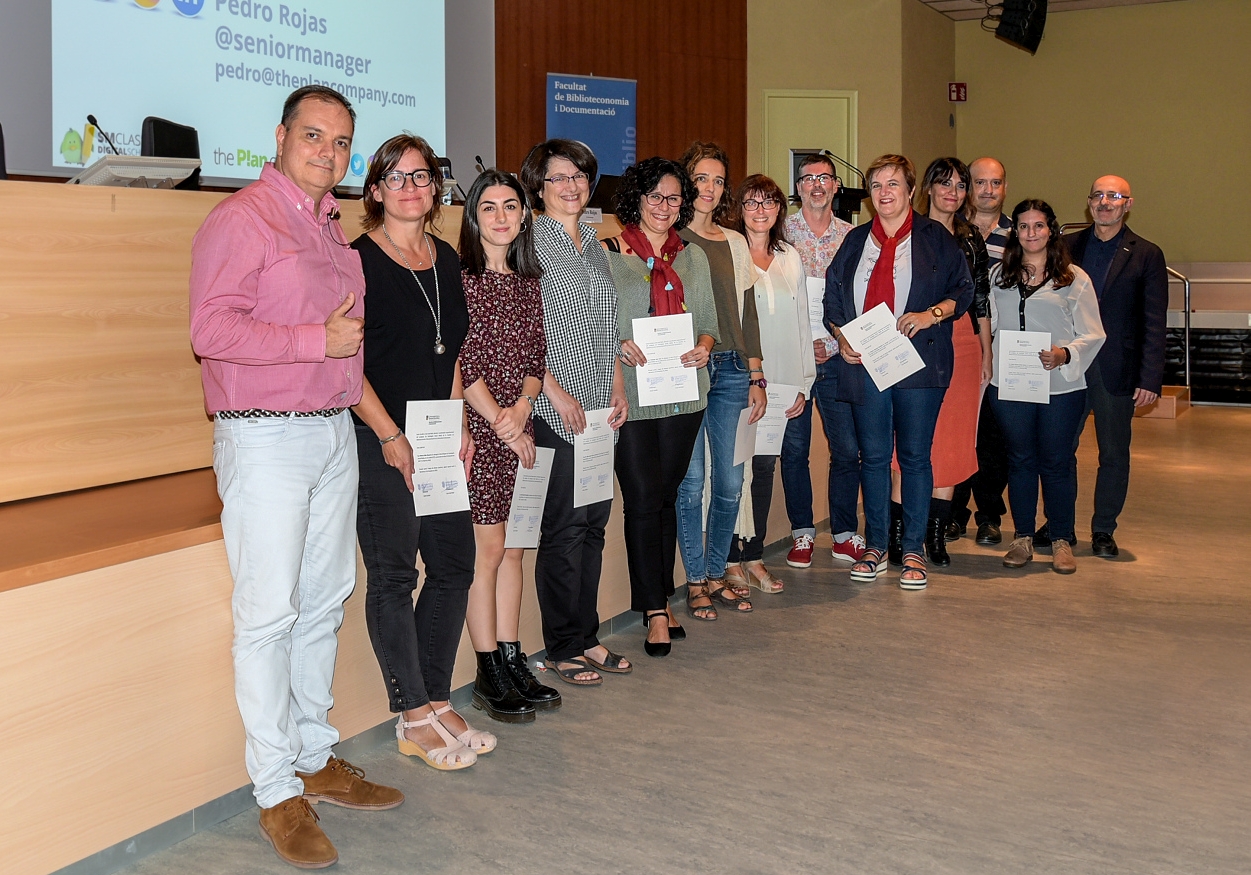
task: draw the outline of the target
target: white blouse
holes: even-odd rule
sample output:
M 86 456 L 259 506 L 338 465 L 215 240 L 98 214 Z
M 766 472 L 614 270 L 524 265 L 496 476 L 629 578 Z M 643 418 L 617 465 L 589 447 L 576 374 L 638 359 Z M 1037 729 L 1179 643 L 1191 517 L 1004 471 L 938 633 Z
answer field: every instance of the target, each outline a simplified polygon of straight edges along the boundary
M 895 297 L 892 309 L 897 318 L 905 314 L 912 278 L 912 266 L 911 251 L 912 233 L 896 246 L 894 266 Z M 870 277 L 881 252 L 881 248 L 871 233 L 867 238 L 854 277 L 853 291 L 857 316 L 863 315 L 865 298 Z
M 816 376 L 816 365 L 809 318 L 804 266 L 798 251 L 785 243 L 783 250 L 776 253 L 767 271 L 761 271 L 753 288 L 760 331 L 763 369 L 769 382 L 800 387 L 806 399 L 811 397 L 811 388 Z
M 999 329 L 1050 332 L 1053 346 L 1069 348 L 1070 362 L 1050 371 L 1050 395 L 1064 394 L 1086 388 L 1085 372 L 1107 339 L 1101 321 L 1096 293 L 1088 275 L 1079 267 L 1073 265 L 1074 279 L 1069 285 L 1056 289 L 1050 281 L 1024 300 L 1024 326 L 1021 325 L 1022 296 L 1016 284 L 1007 289 L 999 287 L 1000 265 L 996 265 L 990 272 L 991 295 L 990 299 L 993 360 L 996 368 L 990 384 L 998 387 Z

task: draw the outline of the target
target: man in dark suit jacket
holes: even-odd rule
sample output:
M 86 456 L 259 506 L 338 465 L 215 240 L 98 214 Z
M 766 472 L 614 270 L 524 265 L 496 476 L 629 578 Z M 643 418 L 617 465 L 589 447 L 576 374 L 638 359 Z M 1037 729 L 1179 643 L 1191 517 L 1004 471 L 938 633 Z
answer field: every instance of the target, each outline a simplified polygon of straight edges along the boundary
M 1131 428 L 1135 408 L 1153 404 L 1161 393 L 1164 366 L 1168 283 L 1165 259 L 1160 247 L 1136 235 L 1126 224 L 1126 216 L 1134 203 L 1127 180 L 1108 175 L 1095 180 L 1088 201 L 1094 225 L 1064 238 L 1074 262 L 1089 274 L 1096 290 L 1107 341 L 1086 373 L 1088 411 L 1093 409 L 1099 456 L 1092 523 L 1092 549 L 1095 555 L 1111 559 L 1119 553 L 1113 534 L 1126 497 L 1129 479 Z M 1075 436 L 1075 450 L 1082 433 Z

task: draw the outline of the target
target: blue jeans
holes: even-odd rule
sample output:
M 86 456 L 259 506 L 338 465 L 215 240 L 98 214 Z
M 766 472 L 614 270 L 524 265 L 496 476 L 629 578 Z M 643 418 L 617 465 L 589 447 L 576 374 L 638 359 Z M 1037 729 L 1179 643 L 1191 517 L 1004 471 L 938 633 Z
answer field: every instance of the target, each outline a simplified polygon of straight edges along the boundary
M 245 735 L 245 761 L 259 807 L 266 808 L 303 793 L 303 784 L 296 772 L 318 772 L 326 763 L 340 735 L 327 718 L 333 702 L 331 687 L 345 602 L 356 582 L 356 534 L 354 528 L 358 483 L 357 445 L 350 415 L 345 411 L 333 417 L 264 417 L 215 421 L 213 463 L 223 507 L 221 518 L 225 549 L 234 585 L 232 597 L 234 684 Z
M 1051 396 L 1049 405 L 1000 400 L 994 385 L 987 388 L 996 418 L 1005 437 L 1009 464 L 1009 497 L 1016 537 L 1033 536 L 1035 532 L 1039 484 L 1041 479 L 1045 513 L 1051 538 L 1065 540 L 1072 544 L 1075 539 L 1075 505 L 1077 494 L 1075 455 L 1076 436 L 1087 412 L 1085 389 Z
M 677 508 L 678 520 L 678 541 L 688 581 L 695 582 L 724 577 L 726 563 L 737 518 L 743 479 L 743 465 L 732 465 L 738 417 L 748 402 L 749 374 L 745 360 L 736 352 L 712 353 L 708 365 L 710 384 L 704 418 L 699 430 L 686 474 L 679 488 Z M 711 457 L 711 494 L 705 545 L 703 509 L 703 494 L 705 475 L 705 434 Z
M 861 483 L 864 505 L 866 546 L 885 552 L 887 547 L 890 507 L 892 450 L 897 455 L 901 472 L 901 493 L 904 516 L 903 547 L 905 553 L 921 553 L 934 483 L 930 458 L 935 427 L 946 387 L 878 390 L 866 370 L 864 374 L 863 402 L 852 406 L 854 422 L 861 452 Z
M 854 534 L 858 529 L 857 502 L 860 485 L 860 458 L 851 404 L 835 399 L 838 386 L 835 363 L 831 360 L 817 366 L 817 375 L 803 413 L 786 424 L 780 458 L 783 490 L 793 538 L 803 535 L 815 536 L 812 483 L 809 466 L 813 406 L 815 402 L 829 447 L 828 498 L 831 532 L 836 536 Z

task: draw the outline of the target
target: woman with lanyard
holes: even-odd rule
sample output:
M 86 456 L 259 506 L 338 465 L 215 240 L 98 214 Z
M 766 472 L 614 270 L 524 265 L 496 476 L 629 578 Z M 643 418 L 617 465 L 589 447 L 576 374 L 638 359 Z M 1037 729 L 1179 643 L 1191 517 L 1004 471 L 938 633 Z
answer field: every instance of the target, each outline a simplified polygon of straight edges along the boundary
M 615 465 L 622 492 L 625 536 L 633 610 L 641 612 L 648 630 L 644 648 L 649 657 L 668 656 L 672 640 L 684 640 L 686 631 L 669 616 L 668 599 L 675 591 L 673 574 L 677 543 L 676 501 L 679 485 L 686 474 L 707 401 L 709 379 L 706 365 L 717 336 L 717 317 L 707 259 L 700 248 L 683 242 L 677 231 L 694 215 L 695 188 L 680 165 L 666 159 L 652 157 L 626 169 L 615 197 L 616 216 L 624 227 L 620 237 L 604 241 L 618 294 L 619 331 L 622 339 L 621 361 L 634 368 L 648 361 L 633 339 L 635 320 L 691 313 L 696 345 L 680 357 L 685 368 L 697 368 L 698 399 L 675 404 L 641 404 L 637 378 L 632 373 L 625 383 L 631 414 L 621 430 Z
M 875 214 L 874 221 L 851 230 L 827 272 L 826 316 L 840 345 L 839 396 L 850 402 L 862 457 L 861 477 L 867 546 L 861 560 L 850 567 L 853 582 L 870 583 L 886 571 L 892 449 L 897 453 L 902 479 L 904 557 L 898 585 L 904 590 L 923 590 L 929 581 L 922 545 L 933 481 L 930 455 L 934 428 L 952 370 L 953 356 L 950 321 L 962 315 L 973 301 L 973 287 L 965 259 L 954 239 L 940 224 L 911 210 L 916 173 L 910 160 L 900 155 L 884 155 L 873 161 L 866 174 Z M 925 367 L 880 391 L 840 327 L 883 304 L 894 314 L 897 330 L 909 340 Z
M 706 412 L 678 498 L 678 537 L 688 585 L 688 603 L 696 619 L 713 620 L 718 616 L 712 600 L 735 614 L 752 611 L 747 582 L 725 580 L 727 560 L 739 513 L 744 474 L 743 464 L 733 465 L 735 438 L 740 411 L 751 406 L 750 421 L 755 422 L 765 413 L 766 397 L 754 296 L 749 291 L 758 277 L 744 237 L 727 226 L 733 223 L 735 208 L 728 186 L 729 168 L 725 151 L 713 143 L 695 142 L 679 161 L 696 187 L 694 218 L 680 233 L 681 239 L 700 248 L 708 260 L 716 304 L 718 340 L 708 364 L 709 386 Z M 707 475 L 710 493 L 705 527 L 704 490 Z
M 796 387 L 796 395 L 785 399 L 786 432 L 806 424 L 800 419 L 816 377 L 816 365 L 808 307 L 804 265 L 800 253 L 785 240 L 786 197 L 773 179 L 763 175 L 753 175 L 744 180 L 736 196 L 742 212 L 737 228 L 746 235 L 754 264 L 761 274 L 753 289 L 760 331 L 761 350 L 769 378 L 776 384 Z M 749 538 L 735 537 L 731 547 L 726 575 L 727 582 L 739 578 L 766 593 L 782 592 L 783 582 L 769 572 L 762 561 L 778 454 L 753 456 L 750 492 L 754 535 Z
M 580 142 L 553 138 L 532 148 L 522 164 L 521 180 L 536 208 L 544 211 L 534 219 L 534 246 L 543 271 L 541 282 L 547 350 L 546 371 L 533 422 L 536 445 L 555 449 L 536 558 L 535 577 L 548 665 L 565 682 L 577 685 L 602 685 L 602 672 L 629 673 L 634 666 L 599 643 L 597 603 L 606 525 L 611 511 L 611 499 L 576 508 L 574 493 L 574 438 L 586 429 L 586 412 L 611 408 L 607 423 L 616 430 L 625 422 L 628 411 L 620 362 L 616 294 L 606 256 L 593 228 L 580 222 L 598 167 L 594 154 Z
M 406 133 L 389 139 L 378 149 L 364 181 L 364 234 L 351 244 L 360 254 L 366 283 L 364 396 L 355 409 L 360 475 L 356 528 L 367 573 L 365 614 L 368 630 L 388 692 L 391 711 L 401 713 L 396 729 L 399 750 L 443 771 L 465 768 L 497 744 L 493 734 L 471 729 L 449 703 L 452 674 L 473 575 L 474 539 L 469 510 L 416 517 L 413 499 L 414 455 L 404 431 L 407 401 L 463 398 L 457 358 L 469 324 L 456 251 L 428 231 L 439 218 L 438 160 L 426 140 Z M 427 577 L 414 607 L 413 594 L 419 581 L 414 558 L 420 553 Z M 473 445 L 466 429 L 461 453 L 467 472 L 472 462 Z
M 1037 351 L 1044 370 L 1049 372 L 1049 394 L 1044 404 L 1000 398 L 1003 376 L 997 369 L 991 380 L 990 403 L 1007 442 L 1009 469 L 1009 499 L 1016 534 L 1004 559 L 1005 567 L 1020 568 L 1032 560 L 1039 482 L 1052 541 L 1053 571 L 1066 574 L 1077 571 L 1071 547 L 1075 540 L 1075 503 L 1077 494 L 1075 439 L 1085 413 L 1086 373 L 1106 339 L 1093 284 L 1081 268 L 1072 264 L 1053 209 L 1044 201 L 1028 198 L 1015 206 L 1003 261 L 991 273 L 991 315 L 995 364 L 998 369 L 1005 331 L 1047 332 L 1051 346 Z
M 524 190 L 514 176 L 492 168 L 479 175 L 466 196 L 459 240 L 463 284 L 471 322 L 459 358 L 469 423 L 476 449 L 468 483 L 477 552 L 465 623 L 477 656 L 478 670 L 472 693 L 473 704 L 498 721 L 531 722 L 538 710 L 559 709 L 562 696 L 555 690 L 539 683 L 530 670 L 519 640 L 523 549 L 504 546 L 518 464 L 533 469 L 536 457 L 531 418 L 545 371 L 546 350 L 540 282 L 541 269 L 534 251 L 530 217 Z
M 917 197 L 917 210 L 943 225 L 959 242 L 974 282 L 974 301 L 965 318 L 952 322 L 954 358 L 952 376 L 936 422 L 931 455 L 934 483 L 925 538 L 925 549 L 930 563 L 940 568 L 951 565 L 946 546 L 946 532 L 951 515 L 951 505 L 956 486 L 971 477 L 978 469 L 976 450 L 978 415 L 983 390 L 991 378 L 991 337 L 989 311 L 988 251 L 978 229 L 965 217 L 971 181 L 969 169 L 957 158 L 938 158 L 927 169 Z M 891 565 L 902 565 L 902 536 L 903 522 L 898 464 L 892 466 L 891 524 L 888 557 Z

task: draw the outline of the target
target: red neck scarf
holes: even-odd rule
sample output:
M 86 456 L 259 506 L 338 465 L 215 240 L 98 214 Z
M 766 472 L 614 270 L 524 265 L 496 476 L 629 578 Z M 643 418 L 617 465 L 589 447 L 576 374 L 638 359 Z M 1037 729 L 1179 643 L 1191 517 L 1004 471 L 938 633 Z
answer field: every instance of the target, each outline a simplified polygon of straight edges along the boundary
M 682 282 L 672 265 L 677 253 L 683 248 L 683 242 L 675 230 L 669 229 L 668 236 L 658 256 L 654 251 L 650 241 L 637 224 L 624 226 L 621 236 L 634 253 L 648 265 L 649 272 L 647 276 L 650 282 L 650 316 L 662 316 L 680 314 L 686 312 Z
M 895 299 L 894 264 L 898 244 L 910 234 L 913 224 L 913 211 L 909 208 L 903 223 L 893 236 L 887 236 L 879 216 L 874 216 L 870 232 L 881 248 L 880 256 L 873 267 L 869 280 L 862 312 L 866 313 L 883 302 L 893 311 Z

